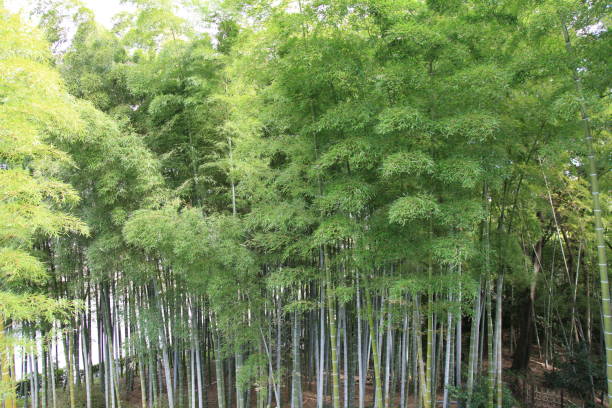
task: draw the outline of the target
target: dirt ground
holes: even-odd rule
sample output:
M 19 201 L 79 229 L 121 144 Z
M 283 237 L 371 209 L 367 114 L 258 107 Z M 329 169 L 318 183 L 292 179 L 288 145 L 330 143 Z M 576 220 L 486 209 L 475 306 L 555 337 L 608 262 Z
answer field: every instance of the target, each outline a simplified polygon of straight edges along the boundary
M 544 389 L 544 373 L 554 370 L 552 366 L 546 364 L 538 358 L 539 354 L 537 348 L 534 347 L 530 361 L 527 377 L 528 382 Z M 304 408 L 316 408 L 316 384 L 312 383 L 304 383 L 303 388 Z M 504 350 L 503 357 L 504 379 L 506 383 L 510 384 L 515 381 L 514 375 L 509 370 L 512 364 L 511 356 L 507 350 Z M 135 388 L 128 396 L 126 405 L 130 407 L 141 407 L 139 382 L 136 378 L 135 384 Z M 212 383 L 208 389 L 208 403 L 210 408 L 216 408 L 217 400 L 216 384 Z M 366 385 L 366 407 L 373 407 L 373 385 L 369 381 Z M 288 386 L 283 388 L 283 408 L 290 406 L 290 379 L 284 382 Z M 578 407 L 582 406 L 583 401 L 576 398 L 566 396 L 567 399 L 572 401 Z M 409 407 L 416 407 L 411 388 L 409 399 Z M 256 394 L 254 391 L 251 396 L 251 408 L 255 407 L 256 399 Z M 392 399 L 390 406 L 395 407 L 399 405 L 399 395 L 393 401 Z M 326 406 L 331 406 L 331 398 L 326 399 Z M 437 401 L 442 401 L 442 394 L 437 395 Z M 233 401 L 229 408 L 234 408 L 236 403 Z M 359 378 L 355 378 L 356 386 Z M 342 399 L 342 386 L 341 388 L 341 401 Z M 277 408 L 273 403 L 272 407 Z

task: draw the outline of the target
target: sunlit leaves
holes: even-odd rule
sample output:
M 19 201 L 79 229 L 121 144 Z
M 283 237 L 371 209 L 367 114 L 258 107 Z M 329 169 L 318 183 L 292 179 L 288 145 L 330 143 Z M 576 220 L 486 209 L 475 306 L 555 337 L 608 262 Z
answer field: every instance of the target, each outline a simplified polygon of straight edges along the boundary
M 423 174 L 431 174 L 434 169 L 434 162 L 430 156 L 420 151 L 414 151 L 410 152 L 399 152 L 386 157 L 382 166 L 382 176 L 387 178 L 395 176 L 419 176 Z
M 355 170 L 368 170 L 373 168 L 379 160 L 380 154 L 380 146 L 370 139 L 361 137 L 352 137 L 349 139 L 340 141 L 332 146 L 320 156 L 319 162 L 323 167 L 328 168 L 334 166 L 348 166 L 348 168 Z
M 421 194 L 414 196 L 408 196 L 400 197 L 392 203 L 389 209 L 389 222 L 396 223 L 404 226 L 416 221 L 424 221 L 430 219 L 439 213 L 439 206 L 433 196 L 426 194 Z
M 9 248 L 0 248 L 0 279 L 13 283 L 25 283 L 42 284 L 48 277 L 45 267 L 42 262 L 28 253 L 21 250 Z
M 296 268 L 288 267 L 282 267 L 269 275 L 266 280 L 267 285 L 271 288 L 287 288 L 292 286 L 305 284 L 313 280 L 317 277 L 317 273 L 314 268 L 306 267 L 300 267 Z
M 71 187 L 53 178 L 48 169 L 54 168 L 53 162 L 68 161 L 68 157 L 49 143 L 50 136 L 60 140 L 78 139 L 82 123 L 74 107 L 74 102 L 64 90 L 58 75 L 46 63 L 45 43 L 39 39 L 38 34 L 21 24 L 18 19 L 0 9 L 3 24 L 0 28 L 0 68 L 2 72 L 0 79 L 0 126 L 1 130 L 0 159 L 8 167 L 0 171 L 0 241 L 3 246 L 29 247 L 36 233 L 55 235 L 70 232 L 86 233 L 86 227 L 73 216 L 56 210 L 58 205 L 73 204 L 79 200 Z
M 474 188 L 481 179 L 483 172 L 481 167 L 477 162 L 463 159 L 448 159 L 437 164 L 434 176 L 444 183 L 448 184 L 459 185 L 465 188 Z
M 480 201 L 473 199 L 456 199 L 440 205 L 439 222 L 454 229 L 459 229 L 467 232 L 472 231 L 480 224 L 487 215 Z
M 166 94 L 164 95 L 159 95 L 153 98 L 150 103 L 148 109 L 151 119 L 154 123 L 159 124 L 176 114 L 183 106 L 183 102 L 181 97 L 177 95 Z
M 349 131 L 358 131 L 369 125 L 373 119 L 374 115 L 373 108 L 370 103 L 367 104 L 350 102 L 340 103 L 325 112 L 319 120 L 307 129 L 319 132 L 321 131 L 328 130 L 345 132 Z
M 457 108 L 474 107 L 471 109 L 481 110 L 493 107 L 495 104 L 502 103 L 509 89 L 509 75 L 507 71 L 496 65 L 492 64 L 477 64 L 461 70 L 448 77 L 441 86 L 445 101 L 445 103 Z
M 145 210 L 141 210 L 134 212 L 130 220 L 124 227 L 123 232 L 127 242 L 138 246 L 148 251 L 157 250 L 165 247 L 165 243 L 170 237 L 166 235 L 173 230 L 172 225 L 168 226 L 171 217 L 175 212 L 169 207 L 163 211 Z
M 338 285 L 331 290 L 335 299 L 341 304 L 346 304 L 352 301 L 354 297 L 356 292 L 355 287 L 342 285 Z
M 56 319 L 62 320 L 69 316 L 71 312 L 75 310 L 78 304 L 66 299 L 53 299 L 41 294 L 19 294 L 7 291 L 0 291 L 0 315 L 7 319 L 12 319 L 18 321 L 37 321 L 44 318 L 48 321 L 52 321 Z
M 296 200 L 292 202 L 285 201 L 277 203 L 271 203 L 267 206 L 261 205 L 254 209 L 245 220 L 246 226 L 249 230 L 276 231 L 290 231 L 298 233 L 304 232 L 314 224 L 315 220 L 313 213 L 307 210 L 303 202 Z
M 27 246 L 31 244 L 35 234 L 40 233 L 52 236 L 56 236 L 73 232 L 75 233 L 86 234 L 88 230 L 86 226 L 77 218 L 61 211 L 53 210 L 43 205 L 31 204 L 15 202 L 0 204 L 0 243 L 4 245 Z
M 356 236 L 359 232 L 359 227 L 355 221 L 346 217 L 338 216 L 334 216 L 326 219 L 322 222 L 313 234 L 313 247 L 317 247 L 323 245 L 338 245 Z
M 493 116 L 482 112 L 475 112 L 452 117 L 444 121 L 441 130 L 444 135 L 458 141 L 463 141 L 470 144 L 489 142 L 498 135 L 500 128 L 500 120 Z
M 424 54 L 430 57 L 436 54 L 440 49 L 446 45 L 447 41 L 441 33 L 429 24 L 422 22 L 411 21 L 394 25 L 392 29 L 387 35 L 387 39 L 390 43 L 391 49 L 395 48 L 402 51 L 407 54 Z
M 206 280 L 218 273 L 224 274 L 231 271 L 237 274 L 247 273 L 252 266 L 252 260 L 246 248 L 240 245 L 241 229 L 236 218 L 224 216 L 203 217 L 200 210 L 195 208 L 179 209 L 176 202 L 158 210 L 141 210 L 134 212 L 123 228 L 123 233 L 127 242 L 146 251 L 151 255 L 168 263 L 174 270 L 195 281 Z
M 430 249 L 436 261 L 444 265 L 448 265 L 455 266 L 463 264 L 477 254 L 476 253 L 473 243 L 468 234 L 455 234 L 433 240 L 430 245 Z
M 53 180 L 42 177 L 32 177 L 26 170 L 17 168 L 11 168 L 0 172 L 0 186 L 2 186 L 2 190 L 0 190 L 0 201 L 6 202 L 13 201 L 19 201 L 25 203 L 38 203 L 44 200 L 49 200 L 55 203 L 62 204 L 75 204 L 79 199 L 78 195 L 66 184 L 56 180 Z
M 50 54 L 47 43 L 41 40 L 39 31 L 24 24 L 20 20 L 19 16 L 10 14 L 6 9 L 3 8 L 0 14 L 2 23 L 0 26 L 1 38 L 0 56 L 4 59 L 8 59 L 16 57 L 21 57 L 25 59 L 38 62 L 45 62 L 50 56 Z
M 96 200 L 96 209 L 103 205 L 105 210 L 115 205 L 123 206 L 124 210 L 137 208 L 144 200 L 150 197 L 161 188 L 162 182 L 158 161 L 146 147 L 142 139 L 127 129 L 121 129 L 117 123 L 108 116 L 96 109 L 90 103 L 79 103 L 77 107 L 79 113 L 86 126 L 85 138 L 62 145 L 70 152 L 79 169 L 69 173 L 74 185 L 83 190 L 88 190 L 89 194 L 82 199 L 87 200 Z M 86 205 L 91 206 L 91 202 L 87 201 Z
M 433 125 L 427 117 L 423 113 L 411 106 L 405 106 L 403 107 L 392 107 L 388 108 L 381 113 L 379 117 L 379 122 L 376 127 L 377 133 L 385 134 L 395 132 L 404 132 L 409 135 L 417 133 L 428 133 L 433 129 Z
M 323 195 L 316 199 L 317 207 L 326 213 L 333 213 L 337 211 L 347 214 L 352 214 L 356 215 L 363 212 L 371 199 L 373 194 L 372 186 L 355 179 L 344 179 L 336 182 L 332 182 Z
M 552 29 L 560 29 L 561 17 L 567 17 L 568 7 L 569 3 L 577 3 L 573 1 L 561 0 L 563 1 L 547 1 L 543 2 L 536 7 L 530 8 L 526 8 L 520 17 L 525 26 L 529 28 L 527 33 L 535 38 L 540 38 Z M 562 9 L 564 13 L 559 13 Z
M 138 7 L 138 12 L 134 13 L 122 13 L 118 28 L 124 28 L 125 32 L 123 36 L 125 42 L 131 46 L 148 49 L 158 47 L 166 41 L 171 40 L 190 33 L 190 28 L 186 21 L 182 18 L 176 15 L 175 5 L 167 1 L 129 0 Z

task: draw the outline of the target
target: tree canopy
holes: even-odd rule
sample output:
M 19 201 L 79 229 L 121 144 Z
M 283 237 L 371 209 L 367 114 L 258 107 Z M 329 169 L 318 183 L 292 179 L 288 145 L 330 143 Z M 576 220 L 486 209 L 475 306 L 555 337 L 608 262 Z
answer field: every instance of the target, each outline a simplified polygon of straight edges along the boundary
M 95 407 L 190 408 L 431 407 L 456 403 L 469 408 L 514 406 L 530 397 L 525 384 L 564 389 L 572 402 L 608 407 L 612 392 L 612 320 L 607 272 L 610 134 L 610 6 L 602 1 L 550 0 L 427 0 L 210 1 L 129 0 L 109 30 L 98 23 L 94 12 L 76 0 L 38 0 L 31 7 L 35 28 L 0 5 L 0 395 L 6 407 Z M 532 370 L 536 359 L 546 374 Z

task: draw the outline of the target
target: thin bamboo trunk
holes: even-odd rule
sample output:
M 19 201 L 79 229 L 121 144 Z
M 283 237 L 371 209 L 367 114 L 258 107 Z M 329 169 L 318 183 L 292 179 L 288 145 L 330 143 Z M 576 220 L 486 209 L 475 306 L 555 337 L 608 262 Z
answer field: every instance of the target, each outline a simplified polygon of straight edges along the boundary
M 12 384 L 14 380 L 9 368 L 11 364 L 12 354 L 11 348 L 7 343 L 2 350 L 0 348 L 0 367 L 2 371 L 1 379 L 3 384 Z M 13 394 L 5 395 L 4 403 L 6 408 L 13 408 L 16 404 L 15 396 Z M 0 316 L 0 344 L 6 344 L 2 342 L 3 338 L 5 335 L 5 329 L 4 318 Z
M 114 331 L 111 325 L 111 307 L 110 303 L 111 299 L 109 292 L 105 292 L 110 296 L 106 297 L 103 307 L 104 331 L 105 331 L 107 355 L 108 375 L 111 405 L 114 407 L 121 408 L 121 402 L 120 398 L 118 377 L 114 355 L 113 335 Z
M 382 381 L 381 376 L 382 376 L 380 364 L 378 343 L 376 338 L 376 334 L 374 330 L 374 319 L 372 307 L 372 302 L 370 298 L 370 294 L 366 293 L 365 295 L 367 311 L 370 329 L 370 339 L 372 347 L 372 356 L 374 363 L 375 389 L 375 406 L 380 408 L 383 407 L 383 402 Z
M 407 366 L 408 344 L 409 334 L 408 315 L 406 310 L 404 314 L 402 329 L 402 333 L 400 355 L 401 360 L 399 365 L 400 369 L 400 408 L 405 408 L 407 403 L 407 397 L 406 393 L 407 389 Z
M 243 388 L 242 381 L 243 356 L 238 350 L 235 354 L 235 368 L 236 378 L 235 382 L 236 398 L 236 408 L 245 408 L 245 392 Z
M 92 408 L 92 397 L 91 393 L 92 385 L 92 377 L 89 353 L 89 349 L 86 342 L 84 330 L 81 333 L 80 337 L 82 345 L 81 348 L 82 348 L 84 367 L 85 379 L 86 401 L 86 408 Z
M 323 394 L 324 390 L 324 380 L 325 358 L 325 311 L 323 289 L 321 286 L 320 293 L 320 314 L 319 337 L 319 345 L 318 349 L 319 357 L 318 361 L 317 380 L 317 408 L 323 408 L 323 402 L 324 398 Z
M 218 333 L 218 329 L 215 329 L 213 333 L 213 339 L 215 355 L 215 368 L 217 388 L 217 392 L 218 408 L 226 408 L 225 397 L 224 370 L 223 372 L 223 360 L 221 354 L 220 337 Z
M 256 390 L 257 392 L 257 403 L 256 401 L 257 408 L 265 408 L 266 401 L 268 396 L 268 382 L 269 374 L 265 366 L 260 366 L 258 369 L 258 381 L 259 385 Z M 264 348 L 261 340 L 259 343 L 259 353 L 262 354 L 264 353 Z
M 48 381 L 47 360 L 44 337 L 44 332 L 42 338 L 43 338 L 42 345 L 39 357 L 39 361 L 41 362 L 41 366 L 42 370 L 41 375 L 41 389 L 42 395 L 41 404 L 41 408 L 47 408 L 48 398 L 48 386 L 47 388 Z M 86 408 L 91 408 L 90 406 Z
M 332 371 L 332 396 L 333 408 L 340 408 L 339 376 L 338 367 L 337 337 L 336 314 L 335 300 L 333 294 L 333 288 L 331 288 L 331 284 L 328 274 L 327 300 L 330 334 L 331 361 Z
M 492 408 L 494 403 L 494 395 L 496 379 L 496 373 L 493 348 L 493 337 L 494 333 L 493 330 L 492 315 L 491 292 L 491 286 L 489 280 L 486 285 L 487 313 L 487 331 L 488 365 L 488 382 L 487 407 Z
M 72 346 L 73 347 L 72 335 L 72 331 L 69 329 L 67 336 L 68 338 L 67 345 L 68 343 L 68 349 L 66 350 L 67 364 L 66 370 L 68 375 L 69 398 L 70 402 L 70 408 L 76 408 L 76 397 L 74 383 L 74 362 Z
M 387 338 L 386 346 L 385 365 L 385 371 L 384 394 L 384 407 L 389 408 L 390 406 L 391 397 L 390 382 L 392 360 L 393 348 L 393 340 L 392 333 L 391 320 L 389 317 L 387 324 L 386 338 Z
M 426 376 L 426 370 L 423 358 L 422 342 L 419 334 L 416 331 L 416 359 L 418 366 L 418 373 L 419 393 L 420 395 L 419 400 L 421 403 L 423 408 L 431 408 L 431 394 L 428 386 L 428 382 Z M 415 332 L 419 326 L 421 326 L 420 305 L 417 297 L 416 296 L 414 302 L 415 306 Z
M 587 110 L 581 81 L 578 72 L 578 66 L 572 66 L 572 76 L 579 96 L 581 117 L 583 122 L 585 144 L 587 148 L 588 169 L 593 200 L 593 209 L 595 224 L 595 228 L 598 262 L 600 277 L 602 309 L 604 331 L 605 350 L 607 365 L 606 375 L 607 373 L 608 405 L 612 407 L 612 312 L 610 304 L 610 292 L 608 280 L 607 261 L 607 250 L 602 217 L 602 210 L 600 202 L 600 198 L 599 183 L 592 140 L 592 136 L 590 120 Z M 571 58 L 575 60 L 575 57 L 568 30 L 565 22 L 562 22 L 563 34 L 566 49 Z
M 301 378 L 300 345 L 300 335 L 301 331 L 300 322 L 300 317 L 297 311 L 293 312 L 292 343 L 292 362 L 293 366 L 292 375 L 292 391 L 291 408 L 302 408 L 303 397 L 301 391 Z
M 363 359 L 362 329 L 361 306 L 361 293 L 359 285 L 359 273 L 357 273 L 357 291 L 356 296 L 357 318 L 357 344 L 358 364 L 359 386 L 359 408 L 365 408 L 365 363 Z
M 277 293 L 277 302 L 276 317 L 277 321 L 276 328 L 276 345 L 275 349 L 276 359 L 276 374 L 275 376 L 276 380 L 275 387 L 276 391 L 275 392 L 277 404 L 278 408 L 282 406 L 282 322 L 282 309 L 280 293 Z
M 496 352 L 496 365 L 497 387 L 497 408 L 502 408 L 503 402 L 503 387 L 502 368 L 503 364 L 502 355 L 502 311 L 503 289 L 503 275 L 500 275 L 497 280 L 496 312 L 495 334 Z
M 348 335 L 347 331 L 348 329 L 346 311 L 346 306 L 342 304 L 341 310 L 342 332 L 343 350 L 343 362 L 344 384 L 344 389 L 343 393 L 344 397 L 344 403 L 343 408 L 349 408 L 352 394 L 352 391 L 350 386 L 351 380 L 355 377 L 350 371 L 349 357 L 348 346 Z
M 53 333 L 51 339 L 51 346 L 49 351 L 49 355 L 50 379 L 51 394 L 52 404 L 52 408 L 57 408 L 57 394 L 56 387 L 55 368 L 55 364 L 53 356 L 53 351 L 55 350 L 56 338 L 56 333 L 54 332 L 54 328 L 52 328 Z
M 457 301 L 458 309 L 458 316 L 455 328 L 455 336 L 456 340 L 455 351 L 455 380 L 457 389 L 462 387 L 462 335 L 463 337 L 462 328 L 462 300 L 463 302 L 462 293 L 462 289 L 460 285 L 459 289 Z M 459 279 L 461 283 L 462 269 L 462 265 L 463 264 L 459 263 L 458 268 Z
M 444 379 L 443 402 L 443 408 L 448 408 L 449 404 L 449 397 L 450 375 L 451 356 L 452 340 L 452 315 L 451 311 L 447 311 L 447 322 L 446 345 L 445 363 L 444 370 Z M 450 300 L 452 301 L 452 296 Z
M 260 327 L 261 339 L 265 352 L 268 362 L 268 367 L 269 371 L 268 373 L 268 377 L 271 383 L 277 402 L 280 401 L 280 397 L 278 394 L 278 388 L 276 387 L 276 383 L 274 377 L 274 370 L 272 364 L 272 358 L 270 349 L 265 339 L 264 334 Z M 272 395 L 268 391 L 268 405 L 272 404 L 271 403 L 271 399 Z
M 191 347 L 192 346 L 188 353 L 188 367 L 187 384 L 189 407 L 192 408 L 196 408 L 196 383 L 195 379 L 196 375 L 195 360 L 195 350 L 192 343 Z
M 427 328 L 426 339 L 427 343 L 426 356 L 426 367 L 425 376 L 426 386 L 427 400 L 432 401 L 435 396 L 433 390 L 433 374 L 432 369 L 434 362 L 434 352 L 433 333 L 434 329 L 433 314 L 433 295 L 431 290 L 429 289 L 427 311 Z M 424 407 L 429 408 L 429 404 Z M 431 270 L 430 272 L 430 279 L 431 277 Z
M 200 340 L 198 334 L 198 322 L 196 321 L 194 330 L 195 350 L 194 349 L 195 356 L 195 360 L 196 376 L 197 384 L 198 408 L 204 408 L 205 402 L 207 395 L 206 387 L 204 379 L 204 372 L 202 366 L 201 359 Z
M 168 341 L 166 337 L 165 325 L 162 323 L 168 321 L 164 319 L 164 311 L 159 298 L 160 294 L 156 281 L 154 279 L 153 284 L 153 297 L 159 314 L 161 325 L 158 329 L 158 338 L 161 345 L 162 359 L 162 363 L 166 386 L 166 392 L 169 408 L 175 408 L 174 395 L 174 388 L 172 376 L 172 369 L 170 359 Z
M 477 369 L 477 365 L 479 346 L 479 332 L 481 316 L 481 282 L 479 282 L 476 297 L 474 301 L 474 308 L 470 333 L 470 347 L 468 361 L 467 386 L 468 400 L 468 408 L 471 404 L 471 399 L 473 391 L 475 373 Z

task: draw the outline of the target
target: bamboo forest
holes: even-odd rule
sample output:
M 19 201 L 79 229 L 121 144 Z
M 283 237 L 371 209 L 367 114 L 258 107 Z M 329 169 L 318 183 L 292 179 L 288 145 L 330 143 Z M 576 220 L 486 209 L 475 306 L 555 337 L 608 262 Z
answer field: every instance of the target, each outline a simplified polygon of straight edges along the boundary
M 612 311 L 607 263 L 611 178 L 612 5 L 602 0 L 0 0 L 0 408 L 531 408 L 612 407 Z

